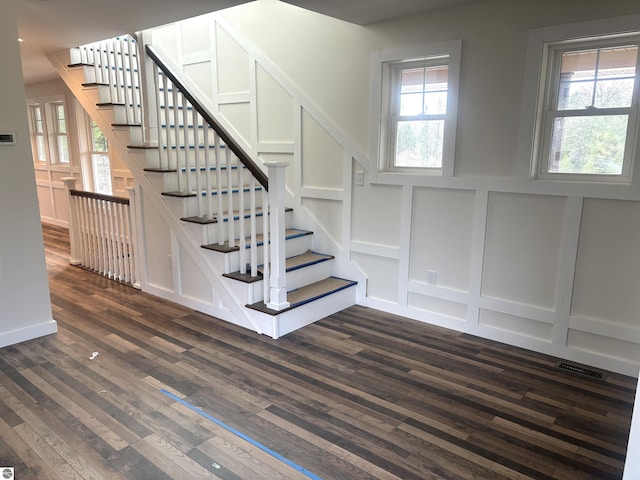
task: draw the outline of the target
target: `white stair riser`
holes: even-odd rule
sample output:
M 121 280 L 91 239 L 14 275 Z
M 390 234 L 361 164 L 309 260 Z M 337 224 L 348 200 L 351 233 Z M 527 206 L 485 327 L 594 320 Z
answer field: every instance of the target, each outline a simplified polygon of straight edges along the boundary
M 69 49 L 68 53 L 69 57 L 68 62 L 66 62 L 67 65 L 72 64 L 78 64 L 82 62 L 81 53 L 79 48 L 77 47 L 73 47 Z
M 117 127 L 113 127 L 113 130 L 116 136 L 117 135 L 121 142 L 127 145 L 142 145 L 144 141 L 143 140 L 143 131 L 142 127 L 138 126 L 119 126 Z
M 320 263 L 304 267 L 287 273 L 286 280 L 286 285 L 287 291 L 291 291 L 324 279 L 331 275 L 332 265 L 332 260 L 328 260 Z M 255 303 L 264 300 L 264 282 L 261 280 L 251 283 L 247 283 L 232 279 L 227 279 L 229 287 L 232 288 L 237 298 L 249 304 Z
M 305 326 L 315 322 L 355 304 L 356 302 L 356 290 L 355 285 L 326 296 L 314 301 L 277 315 L 274 322 L 274 317 L 258 311 L 252 310 L 249 313 L 257 324 L 263 326 L 264 333 L 274 338 L 278 338 Z M 275 323 L 277 331 L 272 330 Z
M 131 99 L 139 100 L 139 89 L 130 87 L 127 89 L 117 92 L 108 85 L 98 85 L 99 101 L 95 103 L 133 103 Z
M 219 229 L 223 227 L 225 235 L 229 224 L 224 221 L 221 226 L 218 223 L 202 224 L 191 222 L 183 222 L 187 231 L 192 238 L 203 244 L 209 244 L 218 242 Z M 256 233 L 260 235 L 263 231 L 262 215 L 261 217 L 256 217 Z M 245 229 L 246 233 L 250 232 L 249 227 L 250 223 L 250 219 L 244 219 Z M 235 232 L 239 233 L 239 220 L 234 220 L 234 226 Z
M 182 222 L 185 224 L 185 228 L 193 239 L 203 244 L 208 244 L 217 242 L 220 227 L 218 223 L 204 224 L 199 224 L 191 222 Z M 263 216 L 256 216 L 256 233 L 260 235 L 263 231 Z M 291 211 L 285 213 L 286 219 L 286 226 L 289 227 L 293 218 L 293 212 Z M 250 224 L 251 220 L 248 218 L 244 218 L 245 232 L 250 232 Z M 234 228 L 236 233 L 239 233 L 239 228 L 240 219 L 234 221 Z M 228 227 L 228 222 L 222 222 L 222 228 L 226 230 Z
M 206 188 L 208 182 L 212 189 L 217 188 L 218 176 L 220 177 L 220 185 L 225 189 L 229 186 L 227 169 L 222 169 L 218 170 L 209 168 L 208 172 L 202 167 L 197 168 L 191 167 L 187 175 L 184 170 L 181 173 L 183 182 L 189 181 L 191 185 L 195 187 L 198 180 L 202 189 Z M 176 191 L 178 188 L 178 172 L 165 172 L 164 176 L 163 191 Z M 239 184 L 238 173 L 238 169 L 232 167 L 231 172 L 231 184 L 235 189 Z M 246 169 L 242 169 L 242 185 L 248 187 L 250 174 Z
M 297 237 L 286 241 L 285 247 L 286 249 L 286 256 L 289 257 L 299 255 L 312 249 L 312 235 L 304 235 L 306 236 Z M 238 251 L 228 254 L 229 264 L 228 269 L 225 273 L 235 272 L 240 270 L 240 255 Z M 257 251 L 258 263 L 262 264 L 263 254 L 263 246 L 258 246 Z M 247 258 L 250 258 L 250 249 L 246 249 Z
M 184 216 L 199 216 L 198 203 L 198 198 L 195 196 L 181 199 L 184 203 Z M 215 214 L 215 207 L 218 196 L 223 204 L 224 211 L 228 210 L 228 194 L 223 194 L 223 195 L 212 197 L 212 202 Z M 239 198 L 240 192 L 232 193 L 233 209 L 236 212 L 239 208 Z M 250 208 L 250 192 L 243 192 L 244 204 L 245 209 Z M 210 199 L 206 196 L 200 196 L 201 205 L 203 210 L 202 213 L 206 212 L 208 200 Z M 256 191 L 255 194 L 257 207 L 261 206 L 262 198 L 262 191 Z
M 204 145 L 204 128 L 193 129 L 195 128 L 177 128 L 179 129 L 171 128 L 161 130 L 161 135 L 160 137 L 163 144 L 175 145 L 176 144 L 185 144 L 185 130 L 186 132 L 186 144 L 191 145 L 195 145 L 195 131 L 197 131 L 198 140 L 197 144 Z M 214 130 L 208 127 L 208 140 L 210 144 L 214 143 Z M 173 119 L 169 121 L 170 126 L 174 124 Z M 167 132 L 169 136 L 169 141 L 167 141 Z M 183 124 L 181 120 L 179 125 Z M 190 118 L 188 122 L 192 122 Z M 186 124 L 191 126 L 191 123 Z M 177 136 L 177 142 L 176 139 L 176 134 Z

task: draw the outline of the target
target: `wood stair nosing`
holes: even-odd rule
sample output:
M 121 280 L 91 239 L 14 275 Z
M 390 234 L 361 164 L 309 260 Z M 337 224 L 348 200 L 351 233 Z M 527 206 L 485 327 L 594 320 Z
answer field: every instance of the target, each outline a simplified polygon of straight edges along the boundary
M 215 243 L 200 246 L 203 247 L 201 248 L 223 253 L 227 253 L 240 250 L 238 246 L 229 246 L 228 242 L 226 242 L 222 245 Z M 292 228 L 288 228 L 285 232 L 285 240 L 290 240 L 314 234 L 312 231 Z M 257 234 L 257 246 L 263 246 L 264 242 L 262 238 L 262 234 Z M 246 238 L 245 241 L 245 247 L 250 249 L 250 239 Z M 239 239 L 237 239 L 235 243 L 239 243 Z
M 341 291 L 351 287 L 357 285 L 357 281 L 348 280 L 332 276 L 327 278 L 303 287 L 287 292 L 287 296 L 290 306 L 281 310 L 275 310 L 268 308 L 264 301 L 246 305 L 246 307 L 269 315 L 275 316 L 320 299 Z
M 128 149 L 139 150 L 150 150 L 154 149 L 156 150 L 158 149 L 158 145 L 139 145 L 131 144 L 126 146 Z
M 196 216 L 191 216 L 189 217 L 182 217 L 181 220 L 190 223 L 205 225 L 214 223 L 218 223 L 218 218 L 215 216 L 212 218 Z M 263 214 L 262 208 L 257 207 L 255 211 L 256 213 L 256 217 L 261 217 Z M 240 215 L 239 211 L 235 211 L 233 215 L 233 220 L 236 221 L 240 220 Z M 251 218 L 251 213 L 249 210 L 245 210 L 243 217 L 245 219 Z M 289 212 L 293 211 L 293 208 L 287 207 L 284 212 Z M 225 217 L 222 222 L 229 222 L 229 217 Z
M 172 197 L 177 197 L 181 198 L 194 197 L 198 196 L 198 192 L 192 191 L 191 192 L 185 191 L 169 191 L 165 192 L 161 192 L 161 195 Z M 224 190 L 220 192 L 213 190 L 210 192 L 205 191 L 199 192 L 201 196 L 213 195 L 217 195 L 219 194 L 223 195 L 240 193 L 240 190 L 236 187 L 232 187 L 231 193 L 229 190 Z M 243 193 L 249 193 L 252 189 L 249 187 L 244 187 L 242 190 Z M 263 187 L 261 186 L 257 186 L 253 189 L 257 192 L 262 191 Z
M 334 259 L 335 256 L 318 253 L 310 250 L 302 254 L 286 258 L 285 269 L 287 273 L 316 265 Z M 242 273 L 239 271 L 226 274 L 223 274 L 224 277 L 240 281 L 244 283 L 253 283 L 263 279 L 263 274 L 264 266 L 260 265 L 258 268 L 258 276 L 254 277 L 249 273 Z

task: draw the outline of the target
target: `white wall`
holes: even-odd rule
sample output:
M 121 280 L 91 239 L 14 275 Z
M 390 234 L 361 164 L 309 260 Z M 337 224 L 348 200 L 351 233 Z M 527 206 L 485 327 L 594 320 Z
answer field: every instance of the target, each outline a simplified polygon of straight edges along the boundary
M 225 11 L 224 16 L 247 37 L 300 89 L 363 149 L 369 151 L 370 58 L 373 51 L 463 39 L 459 114 L 454 179 L 421 180 L 409 185 L 370 184 L 353 188 L 349 244 L 352 259 L 368 275 L 368 305 L 411 317 L 633 375 L 640 364 L 640 268 L 637 248 L 640 232 L 638 195 L 623 191 L 615 201 L 588 187 L 565 191 L 516 180 L 519 124 L 528 33 L 530 28 L 640 13 L 640 6 L 624 2 L 529 0 L 491 0 L 453 9 L 360 27 L 269 0 L 264 0 Z M 312 159 L 314 179 L 323 167 L 339 173 L 339 153 Z M 437 271 L 436 285 L 427 284 L 427 270 Z M 330 188 L 341 181 L 333 180 L 322 185 Z
M 52 316 L 41 228 L 39 216 L 25 104 L 25 96 L 21 70 L 20 54 L 17 39 L 18 35 L 14 0 L 3 1 L 3 13 L 0 17 L 0 63 L 3 69 L 0 93 L 0 131 L 16 132 L 17 142 L 16 146 L 0 146 L 0 257 L 0 347 L 9 345 L 58 331 Z
M 365 305 L 631 375 L 637 375 L 640 358 L 640 291 L 637 247 L 640 234 L 640 194 L 627 188 L 603 190 L 586 185 L 566 187 L 516 179 L 518 144 L 528 33 L 531 28 L 640 13 L 640 5 L 624 1 L 489 0 L 472 5 L 360 27 L 271 0 L 262 0 L 221 12 L 243 38 L 198 17 L 179 28 L 167 27 L 157 38 L 193 78 L 222 115 L 235 128 L 255 155 L 265 160 L 274 156 L 289 161 L 288 185 L 303 206 L 368 277 Z M 457 141 L 454 178 L 417 179 L 404 184 L 354 183 L 353 172 L 376 167 L 369 157 L 371 57 L 375 51 L 454 40 L 463 40 Z M 436 272 L 436 283 L 426 282 L 429 269 Z

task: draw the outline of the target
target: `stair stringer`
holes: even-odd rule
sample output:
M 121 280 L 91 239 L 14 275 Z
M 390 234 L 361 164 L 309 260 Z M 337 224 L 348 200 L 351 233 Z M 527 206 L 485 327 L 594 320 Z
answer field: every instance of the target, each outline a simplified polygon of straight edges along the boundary
M 68 50 L 48 55 L 49 60 L 75 97 L 107 137 L 111 147 L 127 166 L 133 176 L 139 193 L 146 192 L 145 201 L 150 200 L 154 208 L 161 213 L 172 234 L 189 255 L 202 274 L 210 282 L 212 289 L 211 304 L 185 297 L 174 287 L 172 292 L 149 285 L 146 273 L 146 264 L 148 260 L 142 250 L 142 290 L 184 305 L 190 306 L 234 324 L 271 336 L 277 335 L 273 323 L 267 319 L 259 319 L 245 308 L 245 301 L 236 297 L 223 280 L 222 273 L 216 267 L 214 257 L 209 252 L 205 252 L 186 230 L 180 219 L 175 216 L 143 169 L 129 150 L 127 141 L 123 140 L 121 135 L 116 134 L 110 122 L 97 106 L 97 99 L 91 94 L 91 90 L 81 86 L 84 80 L 79 78 L 77 71 L 73 72 L 68 66 L 70 59 Z M 145 234 L 141 225 L 142 212 L 138 212 L 139 223 L 136 227 L 139 234 Z M 146 208 L 138 202 L 139 208 Z

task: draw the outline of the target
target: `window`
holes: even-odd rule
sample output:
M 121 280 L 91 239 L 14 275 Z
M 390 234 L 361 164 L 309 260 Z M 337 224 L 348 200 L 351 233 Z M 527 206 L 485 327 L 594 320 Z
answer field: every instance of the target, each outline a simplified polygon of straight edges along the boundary
M 38 162 L 46 162 L 47 160 L 45 145 L 45 141 L 44 124 L 42 108 L 40 104 L 36 104 L 34 105 L 30 105 L 31 125 L 32 139 L 32 148 L 34 156 L 34 160 Z
M 635 183 L 633 162 L 637 155 L 639 74 L 638 76 L 640 36 L 638 29 L 639 16 L 630 16 L 577 24 L 540 28 L 530 32 L 521 136 L 521 159 L 519 176 L 526 176 L 525 161 L 529 162 L 528 177 L 546 180 L 573 181 L 628 184 Z
M 54 102 L 56 103 L 51 103 L 53 118 L 55 142 L 58 163 L 69 163 L 69 152 L 66 120 L 64 104 L 61 102 Z
M 33 102 L 29 106 L 29 110 L 31 122 L 32 152 L 33 150 L 34 161 L 53 164 L 70 164 L 70 157 L 67 120 L 64 101 L 60 100 L 44 99 L 46 100 Z
M 108 151 L 108 143 L 106 137 L 92 119 L 91 122 L 91 169 L 93 173 L 93 181 L 94 191 L 101 194 L 112 195 L 112 190 L 110 158 Z
M 374 56 L 372 68 L 375 75 L 374 79 L 373 98 L 380 105 L 372 104 L 373 116 L 377 120 L 372 127 L 372 136 L 375 140 L 372 150 L 377 160 L 376 171 L 384 175 L 388 173 L 396 177 L 405 174 L 413 177 L 417 174 L 453 176 L 453 167 L 457 113 L 457 99 L 460 63 L 461 41 L 453 41 L 440 44 L 381 52 Z
M 390 145 L 393 145 L 392 167 L 411 167 L 442 168 L 444 132 L 447 105 L 448 77 L 448 65 L 442 65 L 437 59 L 418 63 L 408 67 L 403 64 L 393 65 L 393 86 Z

